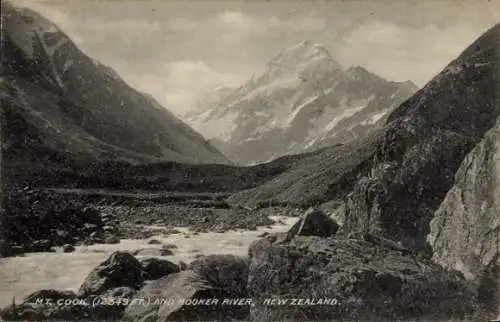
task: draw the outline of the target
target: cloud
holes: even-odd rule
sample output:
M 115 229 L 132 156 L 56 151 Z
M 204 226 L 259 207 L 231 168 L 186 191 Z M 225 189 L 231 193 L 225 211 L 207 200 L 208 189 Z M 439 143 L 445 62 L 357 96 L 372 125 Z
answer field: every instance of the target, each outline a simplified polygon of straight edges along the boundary
M 11 2 L 16 6 L 28 8 L 35 11 L 54 23 L 70 37 L 72 41 L 79 45 L 83 43 L 83 38 L 79 36 L 80 32 L 79 25 L 74 18 L 66 12 L 56 7 L 51 5 L 51 3 L 47 1 L 25 0 L 15 0 Z
M 101 33 L 102 35 L 103 31 L 109 34 L 118 34 L 131 35 L 131 33 L 135 35 L 140 34 L 149 34 L 149 33 L 161 31 L 161 24 L 157 21 L 151 21 L 144 19 L 133 19 L 129 18 L 117 20 L 106 20 L 102 18 L 91 18 L 86 20 L 86 24 L 82 27 L 85 31 L 97 33 Z
M 430 24 L 421 28 L 403 27 L 389 22 L 373 21 L 359 26 L 351 31 L 343 40 L 337 53 L 340 60 L 346 65 L 361 65 L 383 76 L 393 80 L 405 80 L 410 79 L 423 86 L 432 77 L 441 71 L 449 62 L 457 57 L 482 31 L 466 23 L 441 28 Z
M 182 17 L 174 17 L 169 19 L 166 23 L 166 29 L 174 31 L 195 31 L 200 25 L 200 23 L 194 20 Z
M 240 11 L 223 11 L 210 16 L 203 20 L 196 20 L 186 17 L 177 17 L 169 19 L 167 23 L 167 28 L 173 31 L 198 31 L 203 30 L 204 33 L 213 34 L 217 34 L 220 36 L 224 36 L 221 32 L 241 35 L 254 36 L 278 31 L 297 32 L 308 32 L 322 30 L 326 28 L 327 24 L 324 18 L 313 16 L 306 16 L 298 18 L 283 19 L 273 15 L 254 16 Z
M 113 68 L 131 85 L 154 95 L 163 104 L 180 113 L 192 107 L 200 96 L 220 85 L 238 86 L 247 80 L 254 71 L 260 68 L 274 55 L 301 40 L 308 39 L 325 45 L 344 66 L 360 65 L 390 80 L 412 80 L 422 86 L 478 36 L 491 21 L 496 22 L 500 14 L 493 1 L 488 9 L 473 2 L 462 1 L 463 5 L 452 5 L 453 1 L 420 1 L 410 6 L 404 2 L 372 1 L 368 4 L 358 1 L 328 1 L 309 3 L 298 1 L 287 2 L 273 1 L 268 2 L 232 1 L 211 2 L 173 1 L 120 1 L 120 5 L 112 1 L 48 0 L 10 0 L 16 3 L 32 8 L 57 24 L 88 55 Z
M 156 73 L 122 73 L 125 79 L 134 87 L 142 91 L 150 93 L 166 106 L 173 112 L 179 115 L 187 113 L 198 101 L 200 97 L 218 86 L 237 86 L 244 80 L 237 74 L 233 74 L 219 71 L 202 61 L 186 61 L 167 62 L 158 68 Z

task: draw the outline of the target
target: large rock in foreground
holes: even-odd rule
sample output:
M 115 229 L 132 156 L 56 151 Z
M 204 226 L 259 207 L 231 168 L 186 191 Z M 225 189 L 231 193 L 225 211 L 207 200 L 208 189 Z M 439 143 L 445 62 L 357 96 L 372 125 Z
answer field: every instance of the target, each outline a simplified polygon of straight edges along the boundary
M 141 263 L 133 256 L 129 253 L 116 251 L 105 261 L 91 271 L 81 286 L 78 293 L 78 297 L 84 297 L 101 295 L 110 290 L 119 287 L 128 287 L 134 289 L 139 289 L 143 284 L 147 275 L 143 270 Z
M 208 321 L 246 320 L 249 313 L 249 305 L 224 305 L 224 299 L 244 298 L 248 297 L 246 286 L 248 273 L 248 260 L 230 255 L 209 255 L 191 263 L 187 270 L 171 274 L 149 283 L 139 291 L 136 297 L 124 312 L 124 319 L 130 321 Z M 146 304 L 140 302 L 145 299 L 150 302 Z
M 312 208 L 310 208 L 299 221 L 292 226 L 288 232 L 288 238 L 292 238 L 295 236 L 310 236 L 329 237 L 335 235 L 338 229 L 339 229 L 339 225 L 320 210 Z
M 249 249 L 251 260 L 247 287 L 255 305 L 251 310 L 251 319 L 258 321 L 306 320 L 364 320 L 379 321 L 417 319 L 458 319 L 468 317 L 474 310 L 474 293 L 468 282 L 458 272 L 452 273 L 431 262 L 403 254 L 398 250 L 384 247 L 360 240 L 338 240 L 327 238 L 297 236 L 290 242 L 277 244 L 268 239 L 256 241 Z M 281 300 L 288 299 L 287 305 L 274 305 L 268 301 L 274 297 Z
M 178 273 L 180 270 L 179 266 L 167 260 L 155 258 L 147 258 L 140 261 L 143 269 L 147 274 L 146 279 L 151 280 L 155 280 L 173 273 Z

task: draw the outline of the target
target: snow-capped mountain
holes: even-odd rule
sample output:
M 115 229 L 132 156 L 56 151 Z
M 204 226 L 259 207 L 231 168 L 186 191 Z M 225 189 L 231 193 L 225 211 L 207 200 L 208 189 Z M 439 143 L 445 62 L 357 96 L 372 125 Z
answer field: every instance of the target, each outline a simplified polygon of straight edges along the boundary
M 214 93 L 210 94 L 204 107 L 186 116 L 186 121 L 207 138 L 232 160 L 240 164 L 248 164 L 264 162 L 280 156 L 314 150 L 325 146 L 344 142 L 368 134 L 372 129 L 381 125 L 392 110 L 416 92 L 417 88 L 412 82 L 389 82 L 358 66 L 344 70 L 323 46 L 307 41 L 303 41 L 277 55 L 258 73 L 238 89 L 231 91 L 218 92 L 219 102 L 213 103 Z

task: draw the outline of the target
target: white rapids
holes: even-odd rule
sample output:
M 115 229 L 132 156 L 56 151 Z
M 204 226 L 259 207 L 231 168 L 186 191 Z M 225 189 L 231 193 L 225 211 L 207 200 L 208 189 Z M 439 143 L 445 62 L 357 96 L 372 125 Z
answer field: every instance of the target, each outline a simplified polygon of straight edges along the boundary
M 224 233 L 201 233 L 194 235 L 187 228 L 176 228 L 182 233 L 165 236 L 161 235 L 142 240 L 122 239 L 119 244 L 100 244 L 88 246 L 77 246 L 75 251 L 71 253 L 63 253 L 59 251 L 55 253 L 30 253 L 23 257 L 0 258 L 0 308 L 12 303 L 13 295 L 18 303 L 26 296 L 38 290 L 45 289 L 71 290 L 76 291 L 91 270 L 105 260 L 114 251 L 132 251 L 142 249 L 161 248 L 162 244 L 152 245 L 147 244 L 150 239 L 156 239 L 164 244 L 175 244 L 178 248 L 172 250 L 175 254 L 171 256 L 158 257 L 177 263 L 181 260 L 188 263 L 195 259 L 196 254 L 208 255 L 213 254 L 230 254 L 243 256 L 247 255 L 249 245 L 263 232 L 285 232 L 299 219 L 296 217 L 270 216 L 278 222 L 269 228 L 261 227 L 255 231 L 238 230 L 228 231 Z M 137 258 L 153 257 L 145 255 Z

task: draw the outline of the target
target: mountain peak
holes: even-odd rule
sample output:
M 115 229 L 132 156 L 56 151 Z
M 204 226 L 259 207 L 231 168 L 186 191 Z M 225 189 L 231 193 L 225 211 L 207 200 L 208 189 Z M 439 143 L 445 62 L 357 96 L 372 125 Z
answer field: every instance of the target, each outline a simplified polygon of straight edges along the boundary
M 345 74 L 350 77 L 355 78 L 364 78 L 369 77 L 374 74 L 371 73 L 363 67 L 358 65 L 354 66 L 352 66 L 347 69 Z
M 340 68 L 340 64 L 336 62 L 324 46 L 314 43 L 309 40 L 304 40 L 283 51 L 270 61 L 268 65 L 269 68 L 277 67 L 281 68 L 294 69 L 317 60 L 333 63 L 336 67 Z
M 327 49 L 322 45 L 318 44 L 306 39 L 299 42 L 285 50 L 285 52 L 298 52 L 298 53 L 306 51 L 314 51 L 318 54 L 324 54 L 329 56 L 330 55 Z
M 268 62 L 260 72 L 254 74 L 250 87 L 253 88 L 255 84 L 260 84 L 274 82 L 279 79 L 284 80 L 288 80 L 297 79 L 298 75 L 310 78 L 314 74 L 316 78 L 342 70 L 342 66 L 336 61 L 335 61 L 326 48 L 318 44 L 316 44 L 308 40 L 304 40 L 281 52 Z

